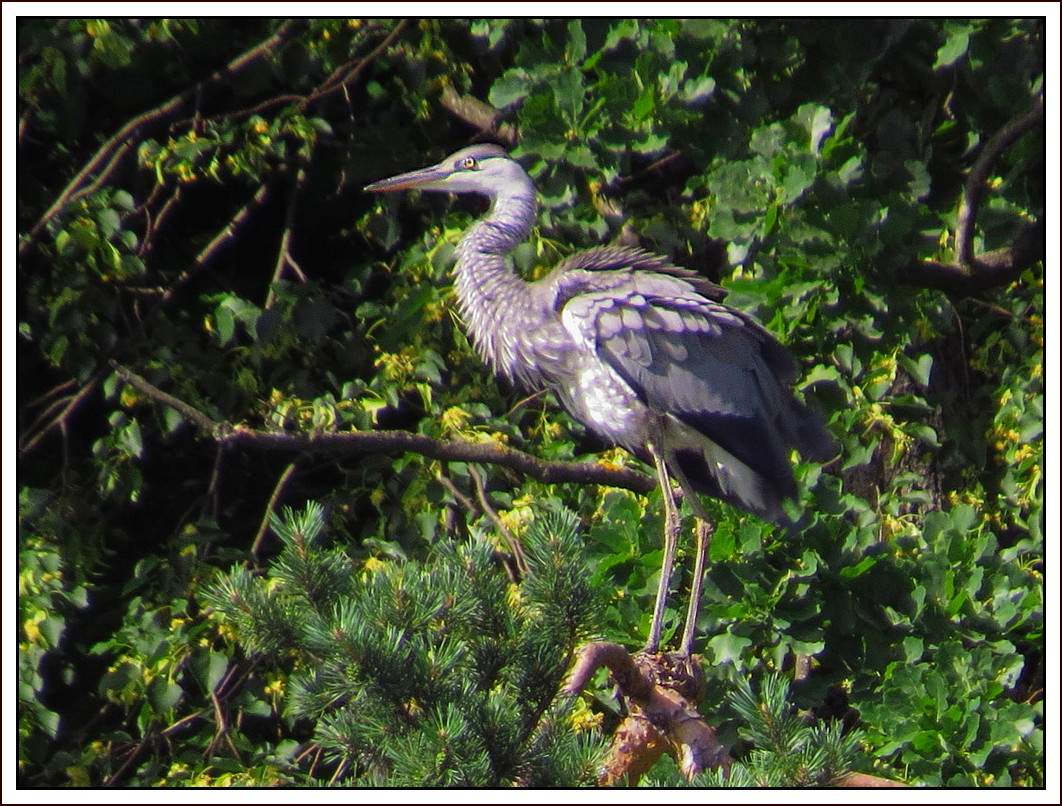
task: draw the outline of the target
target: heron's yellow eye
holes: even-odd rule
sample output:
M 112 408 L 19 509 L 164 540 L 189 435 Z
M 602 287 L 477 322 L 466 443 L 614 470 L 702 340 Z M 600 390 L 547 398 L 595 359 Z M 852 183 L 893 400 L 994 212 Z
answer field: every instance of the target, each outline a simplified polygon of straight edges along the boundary
M 472 157 L 464 157 L 459 163 L 460 168 L 463 170 L 474 170 L 478 169 L 478 163 L 476 159 Z

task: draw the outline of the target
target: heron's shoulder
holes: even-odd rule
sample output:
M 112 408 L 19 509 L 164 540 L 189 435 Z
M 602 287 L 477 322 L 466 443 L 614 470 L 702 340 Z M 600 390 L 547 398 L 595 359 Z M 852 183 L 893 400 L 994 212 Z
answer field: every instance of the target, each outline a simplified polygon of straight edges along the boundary
M 555 295 L 557 309 L 580 294 L 599 294 L 614 290 L 618 293 L 633 292 L 666 295 L 673 293 L 687 293 L 691 290 L 707 299 L 721 302 L 727 294 L 726 290 L 695 272 L 674 265 L 666 258 L 635 247 L 603 246 L 578 252 L 565 259 L 545 278 Z

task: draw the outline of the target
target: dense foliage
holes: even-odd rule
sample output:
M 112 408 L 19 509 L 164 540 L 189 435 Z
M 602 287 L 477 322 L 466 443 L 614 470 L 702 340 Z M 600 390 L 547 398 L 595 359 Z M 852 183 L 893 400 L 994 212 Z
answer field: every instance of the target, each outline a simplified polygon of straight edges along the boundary
M 736 746 L 749 722 L 725 695 L 736 683 L 799 670 L 789 696 L 806 712 L 861 725 L 857 768 L 920 785 L 1043 784 L 1043 222 L 1045 187 L 1043 120 L 1044 24 L 1039 20 L 71 20 L 18 19 L 19 774 L 23 786 L 169 784 L 583 782 L 610 725 L 589 698 L 567 710 L 553 701 L 572 643 L 591 633 L 635 647 L 645 640 L 660 555 L 660 496 L 609 486 L 541 483 L 501 466 L 434 459 L 417 452 L 325 453 L 255 440 L 255 435 L 401 430 L 437 439 L 503 445 L 554 461 L 599 456 L 610 467 L 638 467 L 634 459 L 591 438 L 551 402 L 491 379 L 454 318 L 448 272 L 456 240 L 483 205 L 438 197 L 378 199 L 360 191 L 369 181 L 431 163 L 475 138 L 507 142 L 539 183 L 543 215 L 514 264 L 531 277 L 573 250 L 616 239 L 645 246 L 715 279 L 794 351 L 806 371 L 800 387 L 825 413 L 844 450 L 831 466 L 801 465 L 800 539 L 789 539 L 748 514 L 708 501 L 717 520 L 698 640 L 710 686 L 702 710 Z M 532 573 L 511 587 L 486 546 L 508 534 L 526 542 Z M 215 423 L 208 426 L 118 374 L 124 366 Z M 308 568 L 298 534 L 311 521 L 327 535 Z M 373 744 L 370 728 L 391 726 L 400 710 L 409 730 Z M 240 621 L 238 599 L 253 597 L 258 618 Z M 558 576 L 549 551 L 581 574 Z M 350 648 L 328 644 L 336 628 L 351 636 Z M 668 627 L 676 628 L 684 601 L 677 595 Z M 574 598 L 586 612 L 557 614 Z

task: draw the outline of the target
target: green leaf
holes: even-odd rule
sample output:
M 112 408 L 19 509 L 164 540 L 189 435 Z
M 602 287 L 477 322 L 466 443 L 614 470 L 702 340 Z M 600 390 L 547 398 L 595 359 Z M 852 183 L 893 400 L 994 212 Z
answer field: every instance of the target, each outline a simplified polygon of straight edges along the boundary
M 574 122 L 583 108 L 585 88 L 583 74 L 577 69 L 571 68 L 563 71 L 556 77 L 553 87 L 555 100 L 558 108 L 567 114 L 567 119 Z
M 716 80 L 711 76 L 705 75 L 703 76 L 685 81 L 682 85 L 679 94 L 680 99 L 685 102 L 692 105 L 698 104 L 706 101 L 713 95 L 716 89 Z
M 111 199 L 112 203 L 118 207 L 128 212 L 134 211 L 136 207 L 135 201 L 130 193 L 124 190 L 117 190 L 113 195 Z
M 235 317 L 232 311 L 229 307 L 222 305 L 215 310 L 215 322 L 220 343 L 223 345 L 229 344 L 233 338 L 235 330 Z
M 228 659 L 222 653 L 206 650 L 201 650 L 192 656 L 191 667 L 199 683 L 207 693 L 214 692 L 217 687 L 223 680 L 228 669 L 229 663 Z
M 650 88 L 646 88 L 641 94 L 635 102 L 632 109 L 632 114 L 636 120 L 641 120 L 647 117 L 655 108 L 655 96 L 654 91 Z
M 969 48 L 970 32 L 970 27 L 962 27 L 950 32 L 944 45 L 938 50 L 935 62 L 933 66 L 934 70 L 950 65 L 966 54 Z
M 531 91 L 531 81 L 527 71 L 520 69 L 510 69 L 494 82 L 488 94 L 488 99 L 491 105 L 498 109 L 503 111 L 524 100 Z
M 147 692 L 149 701 L 156 712 L 162 715 L 177 705 L 184 693 L 181 687 L 163 677 L 157 677 L 148 685 Z
M 572 19 L 568 25 L 568 38 L 567 55 L 569 64 L 577 64 L 583 60 L 586 54 L 586 38 L 580 19 Z
M 741 666 L 743 653 L 753 644 L 752 639 L 727 632 L 712 637 L 707 643 L 706 648 L 711 654 L 713 664 L 722 664 L 731 663 Z

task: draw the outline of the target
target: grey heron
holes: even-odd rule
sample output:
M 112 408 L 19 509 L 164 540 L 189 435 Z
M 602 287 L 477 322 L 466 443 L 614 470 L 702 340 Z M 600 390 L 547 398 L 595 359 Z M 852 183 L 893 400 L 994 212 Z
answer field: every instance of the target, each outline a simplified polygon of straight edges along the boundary
M 492 202 L 488 214 L 468 229 L 456 249 L 455 288 L 459 311 L 478 353 L 497 373 L 531 389 L 549 389 L 569 413 L 596 434 L 654 465 L 662 491 L 665 511 L 664 557 L 646 652 L 658 651 L 667 591 L 681 525 L 671 480 L 677 481 L 698 518 L 710 520 L 696 493 L 717 497 L 776 524 L 787 520 L 781 501 L 797 495 L 790 455 L 793 448 L 811 460 L 826 461 L 834 455 L 834 441 L 821 422 L 789 389 L 798 375 L 797 364 L 784 347 L 748 314 L 723 304 L 726 290 L 694 272 L 672 265 L 666 258 L 635 248 L 611 246 L 593 248 L 572 255 L 541 279 L 529 283 L 512 271 L 505 258 L 528 237 L 537 214 L 536 187 L 524 168 L 497 144 L 477 144 L 460 150 L 435 165 L 374 182 L 364 189 L 374 192 L 420 190 L 479 194 Z M 699 530 L 697 563 L 681 652 L 688 654 L 692 647 L 707 535 Z

